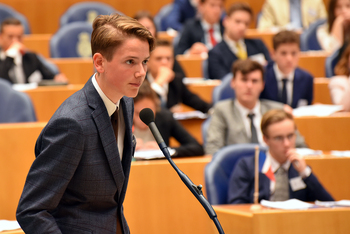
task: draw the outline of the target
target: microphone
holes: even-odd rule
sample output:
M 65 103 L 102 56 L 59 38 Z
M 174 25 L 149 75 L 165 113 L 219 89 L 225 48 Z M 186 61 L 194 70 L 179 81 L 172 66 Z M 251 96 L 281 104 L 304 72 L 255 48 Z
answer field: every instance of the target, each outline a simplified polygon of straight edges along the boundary
M 181 171 L 176 165 L 171 158 L 168 148 L 163 139 L 154 121 L 154 114 L 152 110 L 148 108 L 145 108 L 140 111 L 139 118 L 147 125 L 148 125 L 155 139 L 164 155 L 167 159 L 171 165 L 178 174 L 181 179 L 188 188 L 197 199 L 202 205 L 207 212 L 209 216 L 213 221 L 217 228 L 220 234 L 225 234 L 217 218 L 217 216 L 214 210 L 208 201 L 207 201 L 202 192 L 202 185 L 195 185 L 186 174 Z

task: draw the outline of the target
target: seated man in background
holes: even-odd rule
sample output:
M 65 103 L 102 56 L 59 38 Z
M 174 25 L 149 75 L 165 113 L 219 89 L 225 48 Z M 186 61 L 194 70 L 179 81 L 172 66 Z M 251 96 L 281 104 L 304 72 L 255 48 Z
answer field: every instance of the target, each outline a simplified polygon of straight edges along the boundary
M 203 147 L 199 144 L 197 140 L 190 135 L 178 121 L 174 119 L 172 112 L 171 112 L 165 108 L 160 108 L 160 101 L 157 95 L 150 86 L 149 82 L 146 79 L 141 86 L 137 95 L 134 99 L 133 133 L 136 138 L 136 151 L 141 150 L 160 149 L 152 134 L 148 126 L 142 122 L 139 116 L 140 111 L 145 108 L 150 108 L 155 114 L 155 122 L 167 146 L 169 146 L 169 141 L 172 136 L 180 143 L 180 146 L 173 148 L 176 152 L 171 156 L 196 156 L 203 155 L 204 153 Z
M 158 30 L 162 30 L 165 31 L 169 28 L 179 31 L 181 30 L 183 25 L 186 21 L 187 20 L 195 17 L 196 15 L 198 2 L 201 0 L 174 0 L 173 5 L 173 7 L 169 14 L 164 17 L 161 22 L 161 28 Z
M 305 70 L 298 68 L 300 49 L 299 35 L 292 31 L 282 31 L 273 36 L 273 46 L 274 50 L 272 55 L 274 62 L 269 63 L 265 70 L 265 87 L 259 98 L 281 102 L 295 108 L 300 106 L 311 105 L 313 98 L 313 76 Z
M 224 0 L 199 0 L 198 9 L 199 13 L 199 17 L 187 20 L 182 29 L 180 38 L 178 43 L 175 49 L 175 54 L 182 54 L 186 53 L 191 54 L 199 54 L 206 53 L 222 40 L 222 36 L 224 29 L 220 19 L 223 11 L 224 4 Z
M 152 89 L 159 95 L 163 106 L 167 107 L 169 109 L 180 103 L 182 103 L 202 112 L 206 114 L 211 107 L 211 104 L 204 101 L 198 96 L 190 91 L 188 89 L 183 82 L 183 75 L 179 73 L 175 73 L 172 69 L 173 68 L 174 60 L 173 48 L 170 42 L 162 40 L 157 40 L 156 46 L 152 53 L 148 63 L 148 72 L 146 78 L 151 84 Z
M 327 18 L 327 14 L 324 2 L 323 0 L 266 0 L 262 8 L 261 16 L 258 22 L 258 29 L 284 28 L 289 30 L 296 29 L 301 29 L 309 27 L 309 25 L 318 20 Z
M 225 28 L 225 32 L 222 41 L 209 51 L 208 64 L 209 79 L 220 79 L 231 72 L 232 63 L 238 59 L 245 59 L 248 57 L 259 62 L 264 65 L 266 64 L 266 60 L 269 61 L 270 57 L 268 49 L 260 39 L 245 39 L 246 31 L 249 27 L 253 16 L 252 10 L 248 4 L 244 2 L 239 2 L 233 4 L 229 9 L 225 18 L 224 19 L 223 24 Z
M 10 81 L 12 83 L 37 83 L 44 79 L 53 79 L 56 81 L 66 82 L 67 78 L 62 74 L 55 74 L 43 64 L 36 54 L 28 51 L 23 44 L 24 28 L 20 21 L 14 18 L 8 18 L 1 23 L 0 30 L 0 44 L 1 48 L 0 53 L 0 77 Z
M 229 99 L 221 101 L 215 104 L 207 133 L 207 142 L 205 146 L 205 154 L 213 154 L 223 147 L 231 144 L 250 143 L 255 143 L 264 144 L 261 130 L 258 127 L 261 121 L 262 115 L 271 109 L 284 109 L 291 111 L 290 107 L 281 103 L 268 100 L 259 100 L 260 94 L 264 87 L 263 75 L 264 71 L 262 65 L 255 61 L 248 59 L 244 60 L 239 60 L 234 63 L 232 68 L 233 78 L 231 82 L 231 86 L 235 92 L 235 99 Z M 307 147 L 302 136 L 297 132 L 297 147 Z
M 265 155 L 260 154 L 260 157 L 264 156 L 265 158 L 262 170 L 259 175 L 259 200 L 283 201 L 293 198 L 308 202 L 312 202 L 316 200 L 327 201 L 333 201 L 332 196 L 326 191 L 312 172 L 311 168 L 307 166 L 303 157 L 297 153 L 295 149 L 296 133 L 296 126 L 292 115 L 282 110 L 275 109 L 269 111 L 263 115 L 261 125 L 264 140 L 269 149 Z M 241 203 L 253 203 L 254 185 L 254 174 L 255 156 L 240 158 L 235 167 L 230 177 L 228 192 L 228 203 L 238 204 Z

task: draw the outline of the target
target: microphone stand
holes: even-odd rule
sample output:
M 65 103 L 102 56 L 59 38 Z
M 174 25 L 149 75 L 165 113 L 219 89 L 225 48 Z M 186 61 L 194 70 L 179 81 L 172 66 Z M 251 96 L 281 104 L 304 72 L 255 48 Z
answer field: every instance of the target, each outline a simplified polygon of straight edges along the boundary
M 209 216 L 213 221 L 220 234 L 224 234 L 224 232 L 219 221 L 218 220 L 217 216 L 214 210 L 210 204 L 204 196 L 202 192 L 202 185 L 195 185 L 186 174 L 181 171 L 173 161 L 168 150 L 168 148 L 164 141 L 163 141 L 158 144 L 162 152 L 181 179 L 188 188 L 202 205 L 208 214 Z

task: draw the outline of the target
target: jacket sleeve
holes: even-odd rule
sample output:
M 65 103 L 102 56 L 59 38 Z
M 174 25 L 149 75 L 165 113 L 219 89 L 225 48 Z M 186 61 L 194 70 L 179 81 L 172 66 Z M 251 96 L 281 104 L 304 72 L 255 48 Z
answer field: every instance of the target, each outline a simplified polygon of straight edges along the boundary
M 208 68 L 209 78 L 212 79 L 220 79 L 222 78 L 227 74 L 231 72 L 229 70 L 228 72 L 224 62 L 221 60 L 224 59 L 216 50 L 210 50 L 208 54 Z
M 84 141 L 82 129 L 76 120 L 64 118 L 54 120 L 50 125 L 45 127 L 36 144 L 35 151 L 37 157 L 33 163 L 28 174 L 20 201 L 18 206 L 16 215 L 18 221 L 25 233 L 62 233 L 52 215 L 52 213 L 59 204 L 64 193 L 79 164 L 84 148 Z
M 225 143 L 227 128 L 225 119 L 221 109 L 216 106 L 215 105 L 213 113 L 211 116 L 209 122 L 210 120 L 209 126 L 207 132 L 207 141 L 205 145 L 205 153 L 213 155 L 214 153 L 224 146 L 225 146 Z
M 317 200 L 324 201 L 334 201 L 333 197 L 331 196 L 321 184 L 318 180 L 316 176 L 312 173 L 311 172 L 310 176 L 304 179 L 303 179 L 307 186 L 307 201 L 313 201 Z
M 273 8 L 271 4 L 271 1 L 267 0 L 262 7 L 260 19 L 259 19 L 257 28 L 262 29 L 266 29 L 274 27 L 275 25 L 274 13 Z

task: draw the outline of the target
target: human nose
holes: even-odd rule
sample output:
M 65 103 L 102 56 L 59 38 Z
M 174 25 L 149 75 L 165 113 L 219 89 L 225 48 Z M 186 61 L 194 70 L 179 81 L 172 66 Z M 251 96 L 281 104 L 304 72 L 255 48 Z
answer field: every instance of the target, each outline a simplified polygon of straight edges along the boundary
M 138 77 L 144 77 L 146 75 L 147 71 L 147 65 L 142 63 L 139 67 L 138 71 L 136 71 L 135 76 Z

